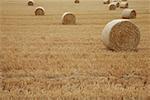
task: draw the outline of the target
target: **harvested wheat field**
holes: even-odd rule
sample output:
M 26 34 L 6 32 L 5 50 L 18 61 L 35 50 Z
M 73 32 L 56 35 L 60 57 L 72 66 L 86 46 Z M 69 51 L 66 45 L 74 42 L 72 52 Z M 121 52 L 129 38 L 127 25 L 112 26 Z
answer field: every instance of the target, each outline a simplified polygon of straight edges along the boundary
M 27 6 L 27 0 L 1 0 L 0 3 L 0 100 L 150 100 L 150 0 L 128 0 L 129 8 L 135 9 L 137 14 L 136 19 L 129 19 L 140 29 L 140 42 L 136 51 L 120 51 L 118 52 L 107 49 L 101 40 L 101 33 L 107 23 L 115 19 L 121 19 L 121 14 L 124 9 L 116 8 L 116 10 L 110 11 L 107 4 L 103 4 L 103 0 L 80 0 L 80 4 L 75 4 L 73 0 L 34 0 L 35 2 L 34 6 Z M 76 25 L 62 25 L 61 16 L 66 12 L 73 12 L 76 17 Z M 45 10 L 46 15 L 42 16 L 35 16 L 35 7 L 42 6 Z

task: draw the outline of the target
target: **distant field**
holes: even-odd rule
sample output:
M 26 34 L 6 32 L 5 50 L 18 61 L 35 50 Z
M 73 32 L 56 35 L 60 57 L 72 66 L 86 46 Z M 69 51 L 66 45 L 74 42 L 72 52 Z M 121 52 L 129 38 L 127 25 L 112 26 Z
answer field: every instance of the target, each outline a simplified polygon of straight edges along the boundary
M 141 39 L 137 52 L 114 52 L 106 49 L 101 40 L 101 32 L 105 25 L 111 20 L 121 18 L 122 9 L 118 8 L 114 11 L 108 11 L 107 5 L 103 5 L 102 0 L 80 0 L 81 4 L 74 4 L 72 0 L 35 0 L 36 4 L 32 7 L 27 6 L 27 0 L 1 0 L 0 3 L 0 100 L 5 100 L 9 99 L 14 100 L 57 100 L 75 100 L 150 100 L 150 0 L 129 0 L 129 8 L 134 8 L 137 12 L 137 18 L 132 20 L 139 28 L 141 32 Z M 77 25 L 61 25 L 61 15 L 67 11 L 74 12 L 77 19 Z M 46 11 L 46 16 L 34 16 L 34 11 L 36 6 L 43 6 Z

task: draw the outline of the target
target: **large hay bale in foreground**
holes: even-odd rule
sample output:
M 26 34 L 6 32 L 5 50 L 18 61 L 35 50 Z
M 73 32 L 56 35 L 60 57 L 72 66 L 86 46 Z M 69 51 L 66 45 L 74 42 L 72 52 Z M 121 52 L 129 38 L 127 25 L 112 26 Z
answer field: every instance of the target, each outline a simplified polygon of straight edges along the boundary
M 74 14 L 70 12 L 65 12 L 62 17 L 62 24 L 66 25 L 70 24 L 71 25 L 76 24 L 76 18 Z
M 75 0 L 75 1 L 73 2 L 77 4 L 81 2 L 79 0 Z
M 42 7 L 37 7 L 35 10 L 35 15 L 40 16 L 45 15 L 45 9 Z
M 109 4 L 110 2 L 110 0 L 103 0 L 103 4 Z
M 108 7 L 109 10 L 115 10 L 117 6 L 115 6 L 117 5 L 113 2 L 109 4 Z
M 128 8 L 128 2 L 120 2 L 120 8 Z
M 33 6 L 35 2 L 33 1 L 35 0 L 28 0 L 28 6 Z
M 137 47 L 139 43 L 140 39 L 140 32 L 137 26 L 128 20 L 126 19 L 118 19 L 114 20 L 108 23 L 104 28 L 101 35 L 101 38 L 105 46 L 110 49 L 116 51 L 129 51 L 136 50 Z
M 124 9 L 122 13 L 122 18 L 127 19 L 131 19 L 136 18 L 136 11 L 133 9 Z

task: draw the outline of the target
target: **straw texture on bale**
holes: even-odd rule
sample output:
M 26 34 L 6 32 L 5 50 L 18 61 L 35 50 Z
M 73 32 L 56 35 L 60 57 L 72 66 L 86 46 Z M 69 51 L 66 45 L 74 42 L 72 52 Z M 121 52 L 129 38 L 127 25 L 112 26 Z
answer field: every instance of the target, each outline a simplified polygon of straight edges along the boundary
M 115 10 L 116 8 L 116 4 L 113 2 L 108 5 L 109 10 Z
M 120 8 L 128 8 L 128 2 L 120 2 Z
M 122 18 L 127 19 L 132 19 L 136 18 L 136 11 L 133 9 L 124 9 L 122 13 Z
M 108 23 L 104 28 L 101 35 L 101 39 L 106 47 L 109 49 L 116 51 L 129 51 L 136 50 L 140 40 L 140 32 L 137 26 L 128 20 L 126 19 L 118 19 L 114 20 Z
M 103 4 L 109 4 L 110 2 L 110 0 L 103 0 Z
M 28 0 L 28 6 L 33 6 L 34 5 L 34 1 L 32 0 Z
M 75 15 L 71 12 L 65 12 L 62 17 L 62 24 L 67 25 L 71 24 L 70 25 L 76 24 L 76 19 Z
M 45 9 L 42 7 L 37 7 L 35 10 L 35 15 L 40 16 L 45 15 Z
M 79 0 L 75 0 L 74 3 L 80 3 L 80 1 Z

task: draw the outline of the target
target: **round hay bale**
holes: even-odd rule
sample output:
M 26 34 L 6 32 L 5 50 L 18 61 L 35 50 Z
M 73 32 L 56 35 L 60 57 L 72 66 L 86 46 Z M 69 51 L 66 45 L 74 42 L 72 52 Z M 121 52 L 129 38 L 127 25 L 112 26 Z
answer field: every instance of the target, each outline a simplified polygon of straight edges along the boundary
M 36 16 L 40 16 L 45 15 L 45 9 L 42 7 L 37 7 L 35 10 L 35 14 Z
M 120 5 L 120 3 L 118 2 L 111 2 L 113 3 L 117 6 L 115 7 L 119 7 Z
M 106 47 L 109 49 L 116 51 L 129 51 L 136 50 L 137 47 L 139 43 L 140 39 L 140 32 L 137 26 L 128 20 L 126 19 L 118 19 L 114 20 L 108 23 L 104 28 L 101 35 L 101 39 Z
M 112 4 L 111 2 L 108 6 L 109 10 L 115 10 L 116 8 L 116 4 L 112 2 Z
M 127 19 L 131 19 L 136 18 L 136 11 L 133 9 L 124 9 L 122 13 L 122 18 Z
M 128 8 L 128 2 L 120 2 L 120 8 Z
M 103 0 L 103 4 L 109 4 L 110 2 L 110 0 Z
M 70 24 L 71 25 L 76 24 L 76 18 L 74 14 L 70 12 L 65 12 L 62 17 L 62 24 L 66 25 Z
M 75 0 L 75 1 L 73 2 L 77 4 L 81 2 L 79 0 Z
M 34 5 L 34 1 L 32 0 L 28 0 L 28 6 L 33 6 Z
M 136 11 L 133 9 L 124 9 L 122 13 L 122 18 L 127 19 L 132 19 L 136 18 Z
M 111 0 L 111 2 L 118 2 L 118 0 Z

